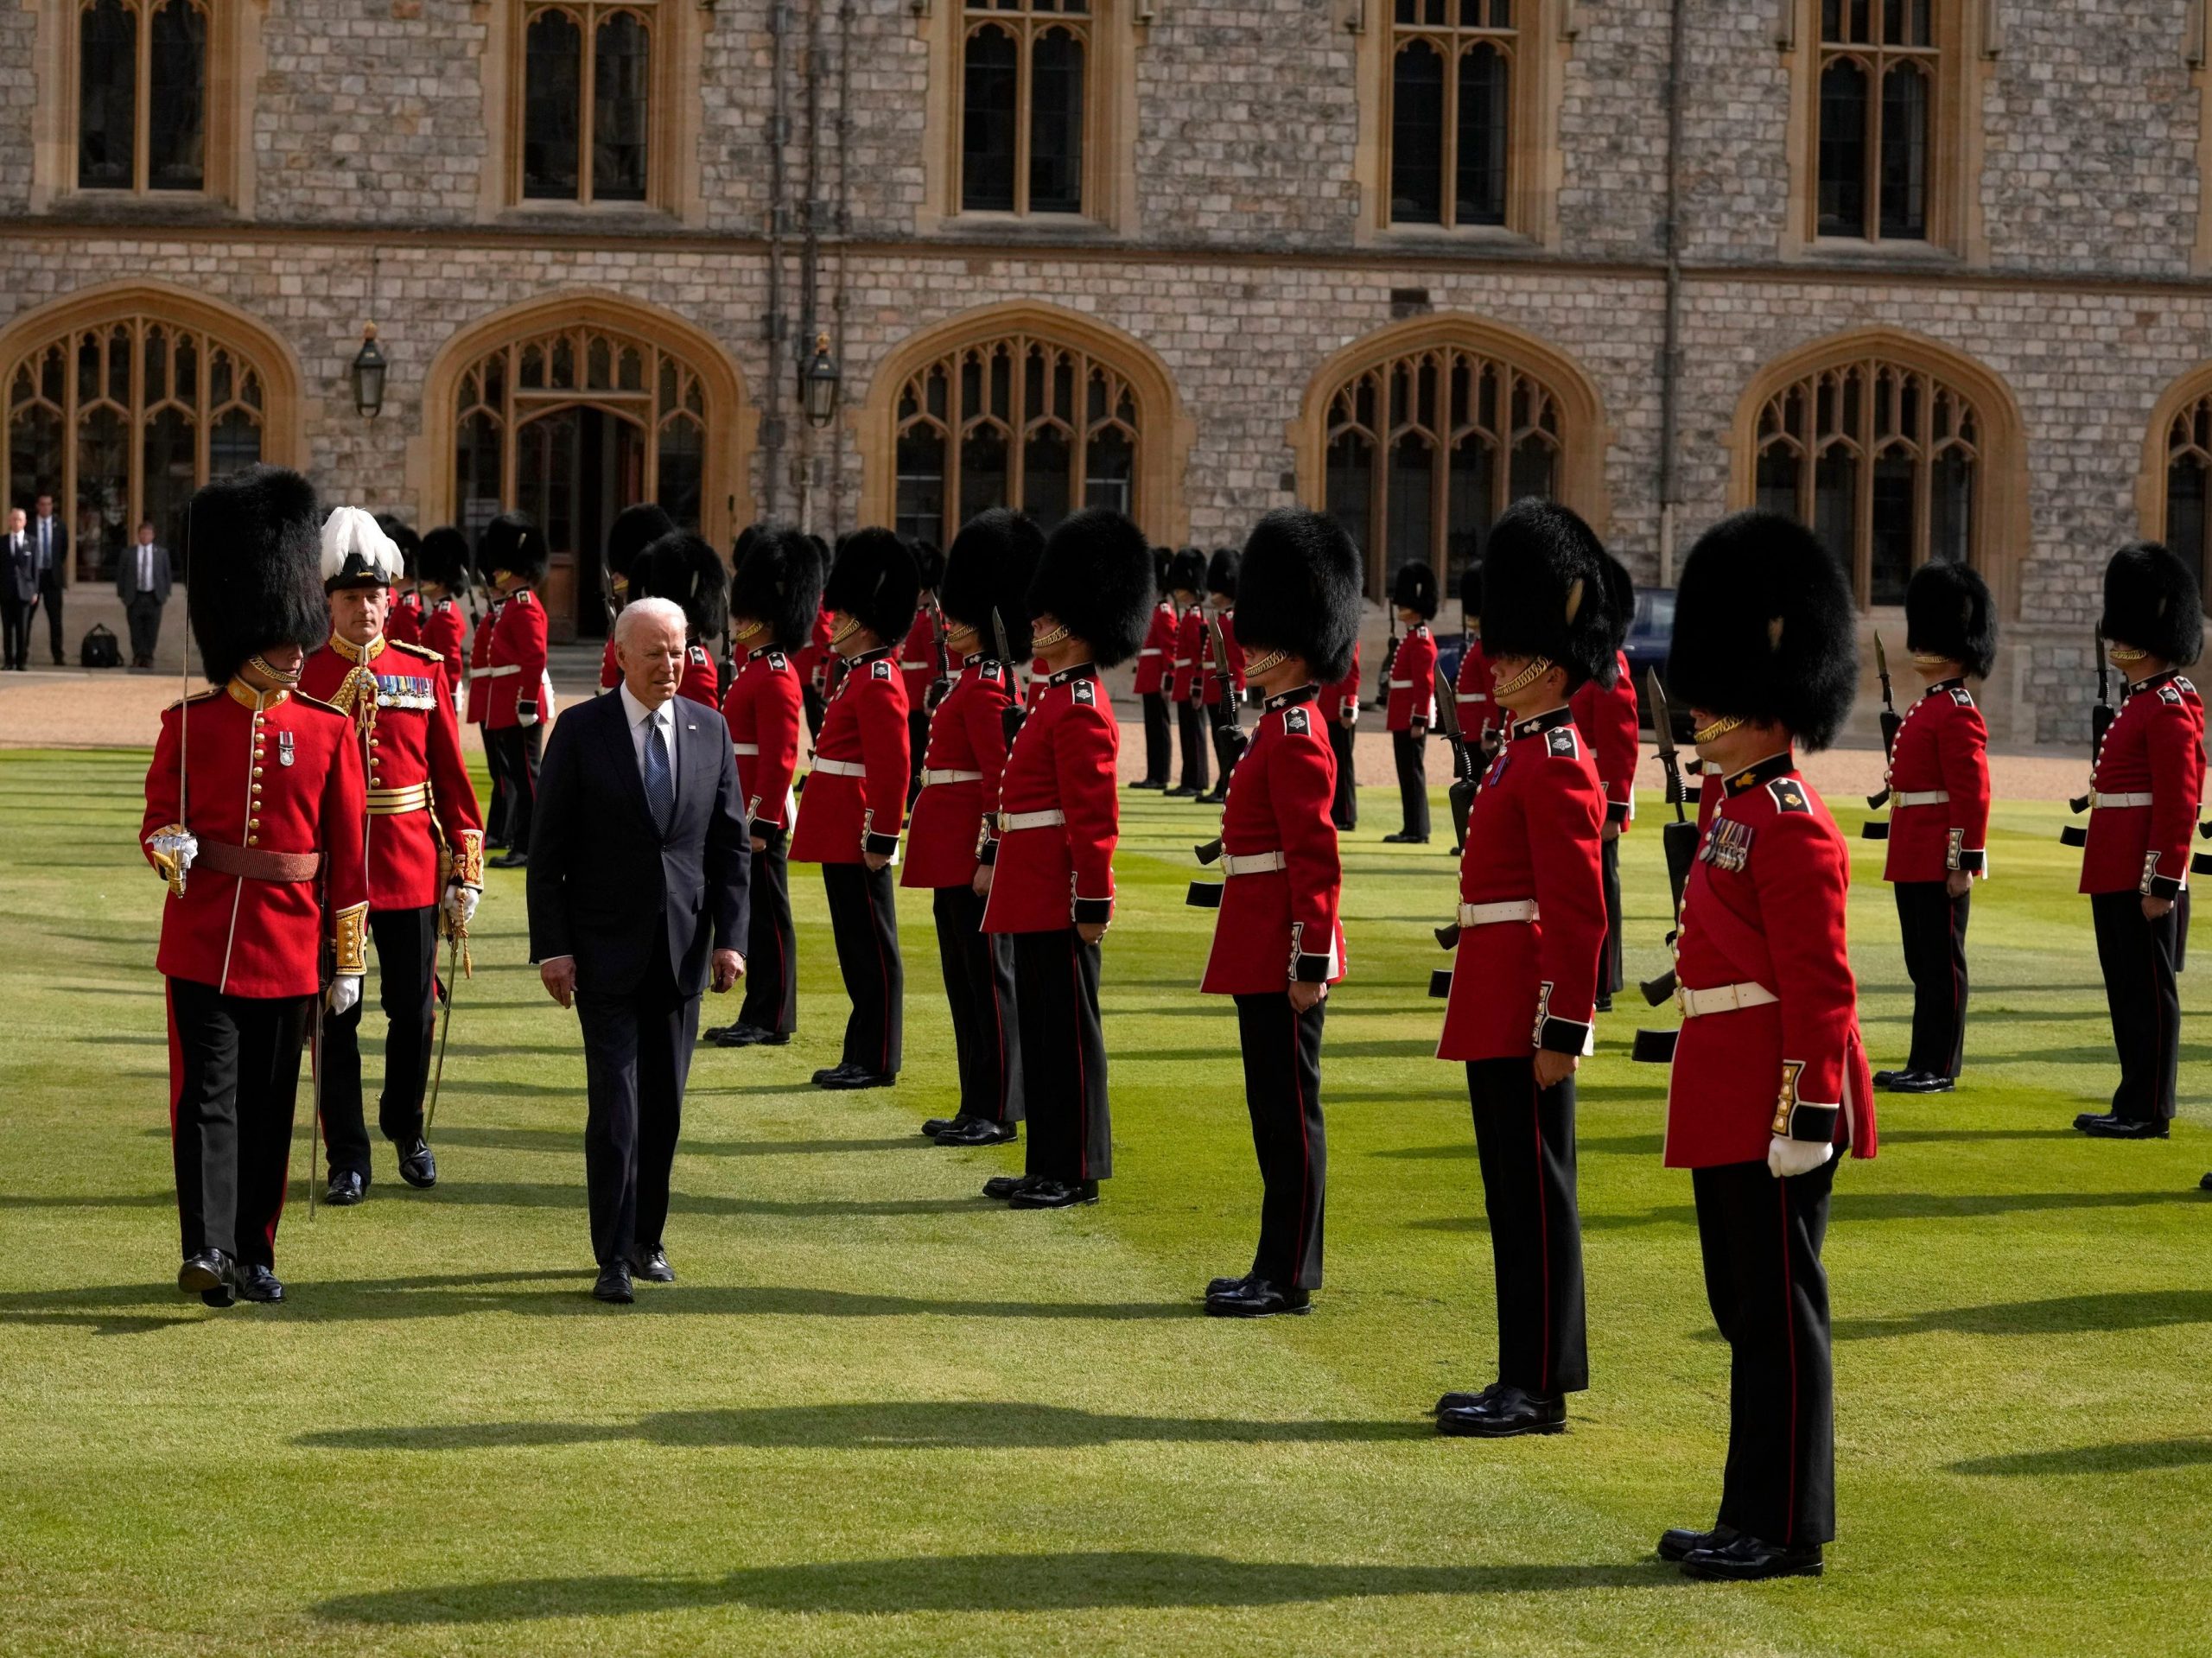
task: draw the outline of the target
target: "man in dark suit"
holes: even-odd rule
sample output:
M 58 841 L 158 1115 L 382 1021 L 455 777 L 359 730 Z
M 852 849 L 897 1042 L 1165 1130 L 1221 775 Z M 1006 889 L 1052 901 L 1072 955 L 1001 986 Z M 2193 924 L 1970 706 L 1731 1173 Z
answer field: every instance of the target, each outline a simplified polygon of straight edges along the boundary
M 600 1273 L 593 1294 L 603 1302 L 630 1303 L 633 1274 L 654 1282 L 673 1282 L 662 1238 L 682 1102 L 710 956 L 713 989 L 727 993 L 745 971 L 739 947 L 747 936 L 749 859 L 747 818 L 727 726 L 715 710 L 676 696 L 687 657 L 686 616 L 671 600 L 634 600 L 616 623 L 617 660 L 624 677 L 614 693 L 576 702 L 557 722 L 540 766 L 527 884 L 531 952 L 549 994 L 578 1013 L 585 1043 L 588 1102 L 585 1141 L 590 1221 Z
M 0 649 L 0 667 L 7 670 L 26 670 L 30 621 L 37 602 L 38 590 L 32 547 L 27 534 L 25 515 L 20 508 L 8 511 L 4 539 L 0 541 L 0 624 L 3 624 L 4 647 Z
M 116 580 L 118 594 L 124 606 L 130 639 L 131 665 L 134 669 L 152 669 L 163 610 L 171 593 L 172 570 L 169 551 L 156 543 L 155 525 L 149 518 L 138 525 L 135 544 L 118 561 Z
M 63 600 L 70 543 L 68 530 L 54 512 L 54 499 L 50 492 L 41 492 L 35 499 L 35 512 L 28 528 L 40 600 L 46 609 L 50 650 L 54 666 L 67 666 L 63 634 Z

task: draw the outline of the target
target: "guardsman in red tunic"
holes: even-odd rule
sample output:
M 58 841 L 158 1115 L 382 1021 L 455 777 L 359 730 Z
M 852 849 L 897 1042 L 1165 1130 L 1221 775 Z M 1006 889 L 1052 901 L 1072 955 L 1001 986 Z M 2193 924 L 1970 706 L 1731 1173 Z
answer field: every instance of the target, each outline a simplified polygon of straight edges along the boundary
M 1624 988 L 1624 922 L 1618 860 L 1620 838 L 1633 821 L 1636 772 L 1640 757 L 1639 702 L 1625 651 L 1618 649 L 1635 615 L 1634 578 L 1618 559 L 1607 556 L 1608 615 L 1615 629 L 1615 677 L 1609 686 L 1592 678 L 1577 690 L 1572 704 L 1578 728 L 1594 757 L 1607 808 L 1602 835 L 1602 872 L 1607 920 L 1596 1009 L 1611 1012 L 1612 994 Z
M 1691 552 L 1681 576 L 1668 674 L 1671 703 L 1691 710 L 1700 757 L 1722 767 L 1724 796 L 1702 837 L 1685 893 L 1675 956 L 1683 1023 L 1671 1065 L 1664 1156 L 1668 1166 L 1691 1170 L 1708 1301 L 1732 1356 L 1730 1440 L 1716 1524 L 1667 1532 L 1658 1551 L 1694 1578 L 1734 1580 L 1818 1574 L 1834 1530 L 1833 1390 L 1827 1286 L 1821 1258 L 1839 1148 L 1865 1159 L 1876 1152 L 1875 1107 L 1860 1034 L 1845 928 L 1850 854 L 1827 810 L 1798 772 L 1794 748 L 1825 746 L 1847 715 L 1857 683 L 1856 607 L 1840 569 L 1807 529 L 1777 515 L 1747 511 L 1716 524 Z
M 2101 631 L 2112 662 L 2127 679 L 2123 701 L 2097 755 L 2091 786 L 2094 797 L 2079 890 L 2091 898 L 2095 934 L 2120 1068 L 2120 1079 L 2107 1112 L 2081 1114 L 2074 1127 L 2096 1138 L 2166 1139 L 2175 1109 L 2181 1014 L 2177 986 L 2177 905 L 2187 890 L 2190 837 L 2203 791 L 2205 713 L 2195 686 L 2178 672 L 2202 654 L 2202 630 L 2199 583 L 2190 566 L 2159 543 L 2137 543 L 2115 553 L 2106 570 Z
M 1219 548 L 1213 554 L 1207 570 L 1208 603 L 1230 665 L 1229 683 L 1225 684 L 1216 663 L 1210 626 L 1204 642 L 1200 670 L 1206 721 L 1219 772 L 1217 781 L 1202 800 L 1217 805 L 1224 800 L 1230 773 L 1236 763 L 1239 713 L 1246 689 L 1243 649 L 1238 641 L 1235 618 L 1240 562 L 1236 549 Z
M 1158 599 L 1138 655 L 1132 688 L 1141 702 L 1144 717 L 1146 766 L 1144 776 L 1128 785 L 1135 790 L 1166 791 L 1169 785 L 1173 736 L 1169 713 L 1169 697 L 1179 619 L 1171 594 L 1170 577 L 1174 556 L 1166 548 L 1156 546 L 1152 549 Z
M 488 681 L 484 720 L 486 747 L 498 752 L 498 772 L 505 785 L 506 812 L 502 837 L 508 850 L 494 862 L 502 868 L 525 866 L 545 721 L 551 715 L 547 667 L 548 623 L 542 603 L 532 589 L 545 575 L 550 559 L 543 536 L 526 514 L 505 513 L 487 525 L 478 544 L 478 568 L 487 572 L 502 599 L 482 676 Z
M 1402 829 L 1382 838 L 1389 844 L 1427 844 L 1431 832 L 1424 744 L 1434 720 L 1436 645 L 1428 626 L 1439 606 L 1438 583 L 1433 572 L 1427 562 L 1414 560 L 1401 567 L 1394 577 L 1392 600 L 1404 632 L 1390 664 L 1385 726 L 1391 734 L 1402 802 Z
M 363 859 L 364 785 L 353 727 L 338 711 L 294 692 L 304 652 L 324 637 L 316 505 L 312 486 L 296 473 L 259 466 L 204 486 L 190 503 L 189 619 L 212 689 L 166 712 L 149 773 L 140 838 L 150 863 L 168 880 L 157 965 L 168 981 L 172 1139 L 183 1258 L 178 1285 L 213 1306 L 282 1300 L 284 1288 L 274 1274 L 274 1242 L 283 1204 L 303 1033 L 319 997 L 339 1016 L 359 1004 L 370 893 Z M 326 984 L 321 958 L 332 949 L 335 975 Z
M 1013 940 L 982 930 L 985 899 L 975 888 L 980 847 L 989 835 L 1012 729 L 1020 719 L 1014 680 L 1031 648 L 1027 594 L 1042 549 L 1042 536 L 1027 518 L 994 508 L 969 520 L 955 538 L 941 575 L 944 626 L 964 666 L 931 721 L 922 789 L 913 807 L 902 886 L 931 892 L 942 971 L 953 1025 L 960 1102 L 954 1117 L 926 1119 L 922 1132 L 944 1146 L 990 1145 L 1013 1140 L 1025 1111 L 1020 1083 Z M 1009 658 L 999 659 L 995 640 L 999 628 L 1005 632 Z
M 1199 797 L 1209 791 L 1209 739 L 1204 709 L 1204 677 L 1210 655 L 1205 613 L 1199 590 L 1206 581 L 1207 559 L 1195 548 L 1185 547 L 1173 555 L 1168 579 L 1180 613 L 1170 666 L 1169 693 L 1175 708 L 1182 765 L 1178 785 L 1165 791 L 1166 797 Z
M 608 597 L 611 610 L 616 613 L 629 597 L 632 569 L 639 556 L 652 543 L 675 531 L 677 525 L 657 503 L 640 501 L 618 513 L 607 532 L 602 562 L 611 592 Z M 613 691 L 623 682 L 611 619 L 602 655 L 599 683 L 602 691 Z
M 1332 810 L 1332 822 L 1339 833 L 1356 829 L 1357 820 L 1356 734 L 1360 707 L 1360 657 L 1358 640 L 1355 636 L 1345 674 L 1322 687 L 1315 702 L 1316 716 L 1325 726 L 1336 765 L 1336 782 Z
M 822 865 L 836 949 L 851 1007 L 839 1064 L 814 1072 L 816 1085 L 842 1090 L 892 1086 L 901 1066 L 903 981 L 892 864 L 898 852 L 909 772 L 907 708 L 894 651 L 913 614 L 918 577 L 912 553 L 892 530 L 871 527 L 854 532 L 841 543 L 823 595 L 836 620 L 831 645 L 843 657 L 847 670 L 830 699 L 801 803 L 789 857 Z
M 744 1001 L 734 1024 L 708 1033 L 719 1046 L 785 1045 L 797 1025 L 797 943 L 788 885 L 788 840 L 798 812 L 793 791 L 804 730 L 803 678 L 797 661 L 818 611 L 823 573 L 803 535 L 789 528 L 760 528 L 740 538 L 743 554 L 732 578 L 731 612 L 734 644 L 746 655 L 723 703 L 752 848 L 751 899 Z
M 944 575 L 945 557 L 933 544 L 920 542 L 913 546 L 920 588 L 914 617 L 898 652 L 899 665 L 907 696 L 911 774 L 907 789 L 910 812 L 922 785 L 920 779 L 929 741 L 931 715 L 938 701 L 949 692 L 957 664 L 945 644 L 938 594 Z
M 1262 1185 L 1259 1241 L 1248 1274 L 1212 1280 L 1205 1302 L 1209 1316 L 1248 1318 L 1306 1312 L 1322 1280 L 1326 1153 L 1319 1066 L 1328 988 L 1344 975 L 1346 954 L 1338 915 L 1342 873 L 1333 821 L 1337 762 L 1319 704 L 1321 683 L 1341 680 L 1356 640 L 1361 611 L 1359 556 L 1335 519 L 1300 509 L 1271 511 L 1255 528 L 1240 562 L 1248 674 L 1265 695 L 1262 714 L 1227 792 L 1217 865 L 1223 883 L 1193 885 L 1191 900 L 1219 907 L 1202 991 L 1235 998 L 1248 1105 Z
M 486 602 L 473 623 L 469 642 L 465 690 L 464 723 L 478 727 L 485 753 L 490 792 L 486 815 L 486 850 L 505 849 L 509 805 L 502 748 L 493 741 L 486 723 L 493 681 L 488 676 L 492 642 L 504 603 L 486 577 L 474 566 L 472 553 L 468 565 L 470 588 L 480 588 Z
M 990 842 L 982 848 L 976 889 L 987 898 L 984 931 L 1014 937 L 1020 1075 L 1028 1129 L 1025 1176 L 989 1181 L 983 1192 L 1021 1208 L 1053 1209 L 1096 1201 L 1099 1182 L 1111 1174 L 1111 1134 L 1107 1062 L 1098 999 L 1102 940 L 1112 917 L 1115 890 L 1111 858 L 1118 838 L 1117 727 L 1099 673 L 1128 659 L 1138 649 L 1154 601 L 1149 549 L 1136 526 L 1116 512 L 1089 508 L 1063 521 L 1049 537 L 1027 594 L 1036 653 L 1050 669 L 1007 754 Z
M 388 1022 L 378 1125 L 396 1147 L 400 1176 L 417 1189 L 436 1185 L 437 1167 L 424 1137 L 423 1108 L 432 1052 L 435 966 L 442 912 L 451 924 L 466 929 L 482 889 L 482 829 L 440 657 L 427 648 L 393 642 L 378 632 L 389 593 L 383 584 L 397 562 L 378 524 L 359 508 L 341 507 L 332 513 L 322 530 L 322 573 L 331 617 L 331 638 L 305 661 L 302 693 L 337 708 L 354 722 L 365 778 L 369 918 Z M 343 1207 L 360 1203 L 371 1178 L 371 1148 L 364 1113 L 359 1038 L 365 1003 L 326 1020 L 321 1052 L 322 1131 L 329 1161 L 328 1203 Z
M 1987 677 L 1993 663 L 1997 633 L 1991 595 L 1980 575 L 1962 563 L 1938 561 L 1925 564 L 1913 575 L 1906 594 L 1908 646 L 1925 692 L 1902 716 L 1886 775 L 1891 811 L 1887 824 L 1868 824 L 1869 837 L 1887 839 L 1885 879 L 1891 883 L 1901 927 L 1905 968 L 1916 988 L 1910 1048 L 1904 1069 L 1874 1072 L 1875 1087 L 1900 1093 L 1950 1092 L 1961 1067 L 1968 981 L 1965 947 L 1972 880 L 1986 873 L 1986 839 L 1992 798 L 1985 723 L 1966 680 Z
M 836 655 L 830 645 L 834 624 L 826 607 L 817 614 L 809 642 L 798 652 L 797 664 L 801 676 L 806 719 L 810 738 L 818 740 L 826 709 L 830 666 Z M 815 557 L 821 578 L 825 583 L 831 563 L 829 548 L 820 537 L 810 534 L 805 537 Z
M 425 605 L 419 588 L 421 537 L 410 527 L 391 514 L 378 514 L 374 522 L 394 546 L 400 560 L 402 576 L 393 586 L 393 595 L 385 632 L 387 638 L 397 643 L 421 645 Z
M 1604 802 L 1593 757 L 1576 729 L 1569 700 L 1585 679 L 1609 675 L 1614 654 L 1601 545 L 1580 518 L 1557 504 L 1527 499 L 1510 507 L 1492 529 L 1484 560 L 1480 635 L 1504 730 L 1472 800 L 1459 873 L 1456 951 L 1438 1058 L 1465 1064 L 1493 1252 L 1498 1359 L 1496 1382 L 1478 1393 L 1447 1393 L 1435 1407 L 1440 1432 L 1497 1439 L 1564 1430 L 1567 1394 L 1587 1388 L 1588 1369 L 1575 1154 L 1575 1069 L 1590 1047 L 1604 918 L 1599 849 Z
M 1500 745 L 1498 713 L 1492 696 L 1492 678 L 1479 641 L 1479 620 L 1482 607 L 1482 568 L 1471 562 L 1462 569 L 1459 586 L 1465 641 L 1454 683 L 1456 709 L 1459 726 L 1478 763 L 1486 763 Z
M 727 631 L 728 570 L 717 550 L 700 537 L 677 530 L 658 538 L 638 554 L 631 567 L 628 591 L 630 597 L 660 597 L 679 605 L 687 619 L 687 656 L 677 695 L 714 710 L 721 706 L 718 671 L 707 642 Z
M 467 676 L 467 630 L 457 596 L 467 581 L 468 547 L 465 537 L 448 525 L 429 530 L 423 539 L 419 556 L 418 589 L 425 600 L 420 644 L 438 656 L 445 670 L 447 688 L 458 721 L 463 711 Z

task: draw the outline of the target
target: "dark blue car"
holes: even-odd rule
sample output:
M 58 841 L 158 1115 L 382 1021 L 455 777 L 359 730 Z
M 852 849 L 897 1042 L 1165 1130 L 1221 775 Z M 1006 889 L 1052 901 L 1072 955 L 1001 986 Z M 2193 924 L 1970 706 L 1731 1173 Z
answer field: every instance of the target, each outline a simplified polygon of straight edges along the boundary
M 1675 594 L 1672 588 L 1637 588 L 1636 613 L 1624 646 L 1638 696 L 1641 721 L 1646 728 L 1651 727 L 1651 713 L 1645 693 L 1647 670 L 1656 670 L 1663 677 L 1672 633 Z M 1455 631 L 1438 634 L 1438 660 L 1446 677 L 1455 682 L 1464 651 L 1464 635 Z M 1688 740 L 1687 710 L 1674 710 L 1678 740 Z

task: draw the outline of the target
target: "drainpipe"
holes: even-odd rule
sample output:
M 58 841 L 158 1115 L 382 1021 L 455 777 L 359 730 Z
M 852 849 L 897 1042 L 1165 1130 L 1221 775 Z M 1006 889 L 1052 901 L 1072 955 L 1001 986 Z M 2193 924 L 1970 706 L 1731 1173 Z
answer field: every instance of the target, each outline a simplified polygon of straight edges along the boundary
M 819 223 L 823 213 L 820 185 L 822 165 L 820 115 L 822 67 L 822 14 L 827 0 L 809 0 L 805 48 L 805 159 L 799 336 L 794 347 L 793 364 L 810 361 L 818 323 Z M 812 530 L 816 430 L 802 408 L 798 488 L 800 526 Z
M 1658 579 L 1662 587 L 1674 586 L 1679 489 L 1677 444 L 1680 414 L 1681 269 L 1679 164 L 1683 121 L 1681 90 L 1685 43 L 1686 0 L 1671 0 L 1669 54 L 1666 81 L 1667 138 L 1665 151 L 1664 273 L 1664 326 L 1661 363 L 1661 447 L 1658 473 L 1659 523 Z
M 848 307 L 844 244 L 850 237 L 851 221 L 848 164 L 849 140 L 852 127 L 849 72 L 852 35 L 848 0 L 838 0 L 835 34 L 838 42 L 835 161 L 837 194 L 831 230 L 838 243 L 832 304 L 836 346 L 841 364 L 846 358 Z M 830 518 L 832 539 L 844 532 L 842 486 L 845 476 L 847 424 L 841 410 L 831 427 L 831 463 Z
M 769 208 L 764 333 L 768 350 L 760 437 L 762 489 L 760 511 L 766 517 L 779 517 L 784 475 L 785 377 L 785 347 L 790 328 L 783 307 L 783 269 L 787 216 L 785 151 L 790 124 L 786 42 L 790 26 L 789 0 L 772 0 L 769 15 L 772 50 L 772 112 L 766 133 L 771 195 Z

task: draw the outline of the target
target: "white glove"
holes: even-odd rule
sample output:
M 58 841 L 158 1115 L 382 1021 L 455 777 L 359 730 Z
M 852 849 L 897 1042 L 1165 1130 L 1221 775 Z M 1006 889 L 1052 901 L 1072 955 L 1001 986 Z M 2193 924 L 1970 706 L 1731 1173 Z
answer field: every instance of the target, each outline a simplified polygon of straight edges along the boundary
M 360 1001 L 362 988 L 362 975 L 341 975 L 334 978 L 327 997 L 327 1010 L 334 1015 L 342 1015 L 353 1009 Z
M 198 844 L 196 837 L 186 829 L 172 829 L 159 831 L 148 838 L 148 843 L 156 852 L 170 860 L 180 872 L 188 871 L 196 857 Z
M 1777 1135 L 1770 1137 L 1767 1163 L 1772 1175 L 1778 1179 L 1810 1172 L 1826 1164 L 1833 1155 L 1834 1147 L 1831 1142 L 1803 1140 Z
M 450 922 L 456 926 L 466 927 L 473 918 L 480 899 L 480 890 L 457 881 L 448 885 L 444 894 L 443 908 Z

